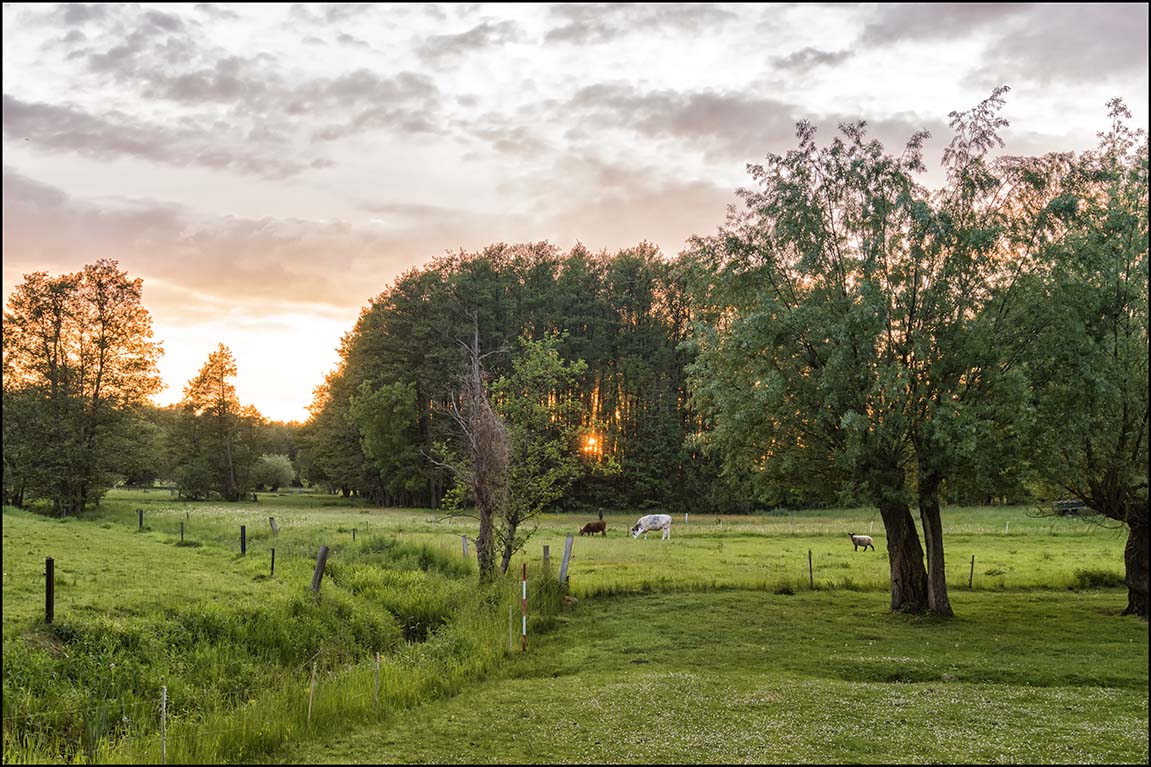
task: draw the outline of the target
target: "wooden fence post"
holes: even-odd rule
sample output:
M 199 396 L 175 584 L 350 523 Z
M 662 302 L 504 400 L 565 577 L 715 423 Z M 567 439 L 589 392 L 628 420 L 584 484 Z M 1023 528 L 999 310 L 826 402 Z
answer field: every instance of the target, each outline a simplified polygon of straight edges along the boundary
M 144 513 L 142 509 L 138 509 L 138 528 L 141 532 L 143 528 L 143 515 Z
M 568 573 L 573 542 L 573 535 L 568 535 L 565 539 L 565 543 L 559 576 L 559 582 L 562 588 L 567 585 Z
M 356 528 L 352 528 L 352 533 L 353 543 L 355 543 L 356 539 Z
M 975 555 L 972 555 L 971 563 L 971 567 L 969 577 L 969 590 L 972 589 L 973 579 L 973 575 L 975 559 Z
M 378 697 L 380 678 L 380 656 L 379 652 L 375 652 L 375 680 L 373 698 L 373 703 L 374 705 L 378 704 Z
M 241 555 L 246 557 L 246 526 L 241 524 L 240 529 L 240 535 Z
M 545 570 L 549 567 L 550 563 L 550 549 L 548 545 L 543 545 L 543 563 Z
M 274 577 L 275 559 L 275 549 L 273 546 L 271 549 L 271 566 L 270 577 Z
M 274 536 L 278 536 L 278 527 L 275 521 L 274 517 L 269 517 L 269 523 Z
M 185 524 L 182 520 L 180 523 L 180 538 L 182 544 L 184 542 Z
M 314 593 L 318 593 L 324 572 L 329 551 L 329 547 L 325 546 L 321 546 L 319 552 L 312 582 L 311 588 Z
M 463 555 L 466 559 L 469 555 L 468 546 L 468 542 L 466 534 L 461 536 L 462 550 Z
M 166 706 L 167 698 L 166 685 L 163 685 L 161 691 L 160 727 L 161 745 L 161 764 L 166 764 Z
M 813 570 L 812 552 L 810 549 L 808 553 L 809 567 L 809 588 L 813 590 L 814 589 Z
M 51 557 L 46 557 L 46 565 L 45 620 L 46 624 L 52 624 L 54 619 L 54 559 Z
M 310 724 L 312 713 L 313 702 L 316 679 L 316 661 L 313 661 L 311 679 L 309 693 L 307 715 L 307 725 L 310 729 Z

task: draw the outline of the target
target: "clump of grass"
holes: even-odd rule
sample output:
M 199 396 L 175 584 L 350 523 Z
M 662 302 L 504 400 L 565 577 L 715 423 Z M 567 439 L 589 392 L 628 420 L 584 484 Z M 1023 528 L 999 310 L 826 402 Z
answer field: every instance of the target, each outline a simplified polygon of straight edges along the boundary
M 411 570 L 434 571 L 450 577 L 461 578 L 471 575 L 474 571 L 471 563 L 426 544 L 414 544 L 401 541 L 393 537 L 373 536 L 365 541 L 359 553 L 370 561 L 398 570 Z
M 1077 587 L 1081 589 L 1104 588 L 1123 586 L 1126 582 L 1122 574 L 1107 570 L 1095 568 L 1096 569 L 1077 569 L 1074 573 L 1074 581 Z

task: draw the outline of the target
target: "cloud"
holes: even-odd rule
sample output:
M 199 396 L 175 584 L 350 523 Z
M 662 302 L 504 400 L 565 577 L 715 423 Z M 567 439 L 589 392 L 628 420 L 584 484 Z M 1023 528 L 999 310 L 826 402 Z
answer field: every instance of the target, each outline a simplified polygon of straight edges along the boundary
M 51 15 L 52 18 L 67 26 L 77 26 L 92 21 L 98 21 L 106 18 L 109 11 L 107 4 L 88 4 L 66 3 L 56 7 Z
M 301 77 L 274 54 L 236 55 L 217 46 L 195 13 L 180 15 L 125 6 L 99 6 L 99 11 L 80 6 L 52 11 L 53 16 L 70 16 L 86 20 L 85 32 L 52 40 L 44 51 L 66 49 L 65 59 L 85 67 L 76 78 L 77 88 L 92 93 L 115 93 L 116 110 L 67 103 L 43 103 L 9 92 L 4 101 L 5 133 L 38 134 L 32 146 L 102 158 L 129 156 L 172 166 L 199 166 L 270 178 L 282 178 L 332 164 L 322 143 L 369 131 L 387 130 L 399 133 L 426 133 L 440 129 L 441 95 L 434 81 L 427 75 L 404 71 L 379 73 L 363 68 L 327 76 Z M 302 9 L 324 21 L 345 21 L 362 12 L 359 5 L 341 8 Z M 342 32 L 335 39 L 352 44 L 359 39 Z M 172 108 L 155 109 L 158 99 L 169 103 Z
M 355 227 L 343 221 L 198 216 L 180 206 L 149 200 L 104 199 L 97 201 L 79 200 L 6 166 L 3 176 L 3 246 L 7 268 L 40 269 L 73 269 L 102 257 L 117 258 L 131 273 L 155 278 L 208 295 L 237 301 L 277 298 L 284 303 L 320 303 L 338 306 L 355 305 L 364 299 L 358 286 L 350 292 L 344 279 L 357 258 L 384 256 L 393 244 L 388 232 L 378 228 Z
M 971 35 L 988 27 L 999 25 L 1032 9 L 1034 4 L 1020 3 L 934 3 L 880 4 L 873 20 L 864 29 L 859 41 L 864 45 L 886 45 L 909 41 L 952 39 Z M 1046 5 L 1037 9 L 1044 13 Z
M 1148 64 L 1148 6 L 1144 4 L 1094 4 L 1087 6 L 1055 4 L 1036 9 L 1018 23 L 1011 26 L 988 46 L 984 64 L 975 75 L 994 82 L 1008 82 L 1025 79 L 1046 84 L 1053 80 L 1092 82 L 1112 74 L 1146 72 Z
M 557 107 L 557 113 L 582 118 L 573 129 L 576 135 L 596 136 L 591 126 L 611 125 L 629 128 L 644 137 L 674 139 L 703 154 L 710 163 L 734 159 L 745 161 L 762 157 L 765 153 L 786 151 L 794 145 L 796 123 L 806 119 L 828 136 L 840 123 L 856 121 L 863 116 L 843 113 L 823 114 L 807 112 L 797 105 L 750 93 L 711 91 L 683 92 L 667 90 L 641 91 L 627 84 L 605 83 L 582 88 L 566 103 Z M 912 134 L 920 130 L 928 130 L 936 137 L 946 130 L 946 124 L 937 118 L 924 119 L 912 113 L 896 113 L 868 121 L 869 134 L 879 139 L 892 153 L 900 151 Z
M 358 48 L 374 50 L 370 44 L 363 40 L 351 34 L 341 32 L 336 36 L 336 40 L 339 44 Z
M 632 34 L 650 32 L 696 32 L 701 28 L 726 22 L 737 17 L 733 12 L 715 4 L 650 4 L 612 3 L 608 4 L 563 4 L 550 7 L 550 16 L 561 22 L 546 33 L 546 41 L 579 44 L 590 44 L 606 42 Z
M 684 140 L 708 154 L 746 157 L 749 152 L 760 153 L 761 147 L 775 144 L 793 133 L 797 110 L 794 106 L 774 99 L 738 93 L 708 91 L 684 92 L 665 90 L 643 92 L 630 85 L 608 82 L 581 88 L 561 111 L 572 109 L 598 123 L 627 126 L 648 137 L 671 137 Z
M 194 6 L 194 10 L 213 20 L 221 21 L 235 21 L 241 18 L 238 14 L 233 11 L 215 4 L 199 3 Z
M 524 38 L 523 30 L 518 24 L 510 20 L 497 22 L 485 21 L 465 32 L 454 34 L 432 35 L 416 48 L 416 55 L 427 63 L 436 64 L 457 60 L 472 52 L 520 41 Z
M 111 112 L 101 115 L 90 114 L 76 107 L 28 102 L 3 94 L 3 134 L 14 141 L 28 140 L 34 148 L 70 152 L 102 160 L 131 157 L 171 166 L 199 166 L 272 178 L 281 178 L 331 164 L 322 158 L 293 160 L 280 156 L 262 155 L 244 142 L 231 147 L 226 137 L 215 135 L 208 125 L 186 130 L 141 122 L 121 112 Z
M 842 63 L 853 56 L 853 52 L 848 50 L 834 51 L 825 51 L 811 47 L 805 47 L 786 56 L 773 58 L 773 62 L 777 68 L 794 71 L 800 73 L 809 71 L 817 67 L 826 65 L 831 66 Z
M 332 140 L 373 129 L 387 128 L 406 133 L 425 133 L 439 130 L 437 116 L 440 105 L 440 93 L 433 80 L 425 75 L 405 71 L 393 77 L 381 77 L 364 68 L 332 79 L 312 81 L 304 86 L 281 93 L 284 111 L 290 114 L 335 114 L 352 109 L 359 109 L 343 121 L 333 122 L 312 132 L 313 137 L 323 140 Z

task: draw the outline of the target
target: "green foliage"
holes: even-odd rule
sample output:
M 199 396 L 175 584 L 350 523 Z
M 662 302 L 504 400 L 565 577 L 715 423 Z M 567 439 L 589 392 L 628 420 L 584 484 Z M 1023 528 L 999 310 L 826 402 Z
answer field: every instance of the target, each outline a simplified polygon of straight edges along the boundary
M 359 387 L 359 394 L 350 398 L 347 417 L 359 430 L 364 457 L 370 460 L 379 477 L 379 484 L 384 496 L 380 501 L 391 506 L 398 500 L 411 498 L 425 487 L 427 481 L 423 471 L 423 456 L 419 447 L 419 426 L 415 384 L 400 382 L 385 385 L 373 391 L 370 382 L 364 380 Z
M 1027 435 L 1034 446 L 1030 464 L 1043 498 L 1080 498 L 1093 513 L 1124 523 L 1130 532 L 1125 562 L 1129 590 L 1127 612 L 1147 617 L 1149 580 L 1148 519 L 1149 366 L 1148 361 L 1148 142 L 1144 130 L 1132 131 L 1127 110 L 1118 99 L 1109 102 L 1112 125 L 1097 150 L 1060 163 L 1053 173 L 1062 193 L 1048 208 L 1052 232 L 1044 241 L 1045 270 L 1029 283 L 1024 298 L 1030 336 L 1017 351 L 1033 382 L 1029 405 L 1034 415 Z
M 1113 571 L 1096 568 L 1090 569 L 1077 569 L 1074 573 L 1074 577 L 1077 587 L 1082 589 L 1101 588 L 1120 587 L 1125 585 L 1124 575 Z
M 152 339 L 151 318 L 142 304 L 142 279 L 130 280 L 115 261 L 102 259 L 78 272 L 50 278 L 44 271 L 30 274 L 12 291 L 4 317 L 3 348 L 4 500 L 21 506 L 34 498 L 49 501 L 55 514 L 77 514 L 87 509 L 138 462 L 140 447 L 132 448 L 138 422 L 134 410 L 162 387 L 156 365 L 162 350 Z
M 169 435 L 173 465 L 172 473 L 183 495 L 192 499 L 206 499 L 212 494 L 228 501 L 247 499 L 254 485 L 252 470 L 260 458 L 259 448 L 263 419 L 254 407 L 241 405 L 231 380 L 237 373 L 236 362 L 229 348 L 221 343 L 194 378 L 186 386 L 177 417 Z
M 550 334 L 537 341 L 521 337 L 511 372 L 492 384 L 492 395 L 507 429 L 510 445 L 507 485 L 510 491 L 495 535 L 503 550 L 502 570 L 506 572 L 510 559 L 529 539 L 531 531 L 525 528 L 541 513 L 557 504 L 565 495 L 580 473 L 577 439 L 582 413 L 581 404 L 572 392 L 578 378 L 587 369 L 584 361 L 565 362 L 558 352 L 559 336 Z
M 283 454 L 273 454 L 263 453 L 256 462 L 251 471 L 251 480 L 254 486 L 274 492 L 282 486 L 287 486 L 295 476 L 295 471 L 288 456 Z
M 591 254 L 580 245 L 563 255 L 547 243 L 494 246 L 439 259 L 401 276 L 365 310 L 341 349 L 342 365 L 317 392 L 302 461 L 310 480 L 389 504 L 437 506 L 448 488 L 435 443 L 454 440 L 447 406 L 461 370 L 459 340 L 471 337 L 471 316 L 477 319 L 480 349 L 512 349 L 521 335 L 537 343 L 562 329 L 554 350 L 564 360 L 583 360 L 586 366 L 561 393 L 582 404 L 581 424 L 598 434 L 600 446 L 563 501 L 568 508 L 642 504 L 712 510 L 738 509 L 747 501 L 742 491 L 730 492 L 720 458 L 706 458 L 684 440 L 701 425 L 685 407 L 687 392 L 684 368 L 692 353 L 683 346 L 692 312 L 683 271 L 647 243 L 613 254 Z M 494 354 L 483 361 L 493 380 L 513 374 L 514 355 Z M 397 420 L 383 415 L 414 387 L 414 405 Z M 393 448 L 386 455 L 371 444 L 377 439 Z

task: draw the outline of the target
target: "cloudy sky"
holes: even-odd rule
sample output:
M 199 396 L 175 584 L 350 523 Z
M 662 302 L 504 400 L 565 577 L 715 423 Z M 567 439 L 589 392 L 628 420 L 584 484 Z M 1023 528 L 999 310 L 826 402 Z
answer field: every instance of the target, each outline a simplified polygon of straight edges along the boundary
M 795 5 L 297 5 L 263 4 L 3 5 L 3 299 L 30 271 L 71 272 L 101 257 L 116 258 L 132 277 L 144 277 L 145 299 L 166 354 L 160 368 L 169 386 L 158 401 L 171 403 L 220 341 L 238 357 L 240 398 L 273 419 L 304 419 L 312 390 L 337 363 L 336 347 L 363 307 L 400 273 L 449 250 L 476 250 L 490 243 L 548 240 L 565 249 L 580 241 L 593 250 L 622 248 L 646 239 L 674 256 L 690 234 L 712 233 L 747 178 L 744 165 L 792 146 L 795 121 L 810 119 L 826 139 L 842 120 L 864 118 L 887 146 L 898 149 L 915 130 L 929 129 L 927 186 L 936 184 L 949 111 L 973 107 L 998 84 L 1008 84 L 1006 151 L 1018 154 L 1090 148 L 1106 125 L 1106 100 L 1122 96 L 1141 127 L 1148 120 L 1147 4 Z

